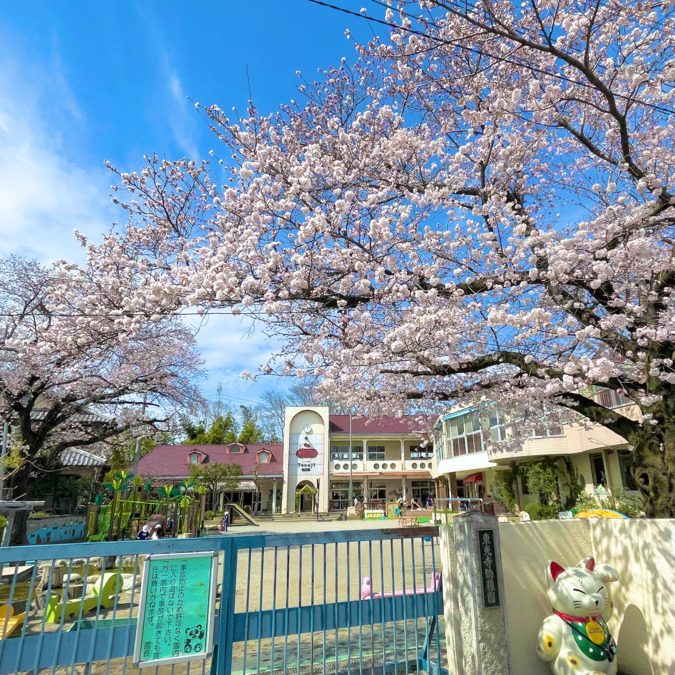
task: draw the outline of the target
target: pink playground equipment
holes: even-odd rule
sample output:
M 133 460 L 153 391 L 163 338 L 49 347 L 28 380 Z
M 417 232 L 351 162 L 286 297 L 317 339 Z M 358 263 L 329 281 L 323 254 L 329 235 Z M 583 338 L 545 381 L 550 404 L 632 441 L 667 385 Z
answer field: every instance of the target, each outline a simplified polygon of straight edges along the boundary
M 373 592 L 371 584 L 371 579 L 367 576 L 363 578 L 361 589 L 361 600 L 385 598 L 424 594 L 429 593 L 434 593 L 439 590 L 440 584 L 440 574 L 436 572 L 431 575 L 429 588 L 417 588 L 402 590 L 396 590 L 388 592 Z

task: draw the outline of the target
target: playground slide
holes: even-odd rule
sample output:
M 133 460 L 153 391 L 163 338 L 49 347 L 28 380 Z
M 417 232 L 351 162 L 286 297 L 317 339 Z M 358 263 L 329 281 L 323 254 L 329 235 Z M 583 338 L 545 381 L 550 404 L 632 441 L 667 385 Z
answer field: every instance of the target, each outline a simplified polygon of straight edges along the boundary
M 248 513 L 237 504 L 230 503 L 226 505 L 239 515 L 245 519 L 248 523 L 255 526 L 259 526 L 259 523 Z

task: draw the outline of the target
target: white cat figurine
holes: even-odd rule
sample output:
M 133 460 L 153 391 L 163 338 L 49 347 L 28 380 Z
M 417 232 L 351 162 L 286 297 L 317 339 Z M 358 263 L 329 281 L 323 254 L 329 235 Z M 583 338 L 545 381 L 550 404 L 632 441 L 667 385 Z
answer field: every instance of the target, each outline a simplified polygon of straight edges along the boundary
M 551 560 L 546 569 L 548 588 L 547 593 L 554 613 L 545 619 L 539 631 L 537 653 L 540 659 L 551 663 L 551 670 L 554 675 L 617 675 L 616 644 L 610 633 L 606 623 L 612 615 L 613 605 L 608 584 L 618 580 L 618 572 L 609 565 L 596 566 L 594 558 L 588 558 L 577 565 L 566 569 Z

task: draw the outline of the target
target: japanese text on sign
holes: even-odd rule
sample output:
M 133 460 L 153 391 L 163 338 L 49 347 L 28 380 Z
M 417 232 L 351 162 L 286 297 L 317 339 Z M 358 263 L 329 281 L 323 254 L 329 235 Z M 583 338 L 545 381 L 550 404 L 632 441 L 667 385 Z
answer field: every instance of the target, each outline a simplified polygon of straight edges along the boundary
M 213 595 L 213 586 L 215 582 L 214 554 L 200 554 L 150 556 L 144 565 L 142 601 L 139 616 L 135 655 L 135 661 L 141 665 L 150 665 L 207 658 L 212 643 Z
M 478 530 L 479 552 L 479 556 L 483 589 L 484 608 L 500 607 L 500 603 L 497 579 L 497 572 L 495 556 L 494 537 L 492 530 Z

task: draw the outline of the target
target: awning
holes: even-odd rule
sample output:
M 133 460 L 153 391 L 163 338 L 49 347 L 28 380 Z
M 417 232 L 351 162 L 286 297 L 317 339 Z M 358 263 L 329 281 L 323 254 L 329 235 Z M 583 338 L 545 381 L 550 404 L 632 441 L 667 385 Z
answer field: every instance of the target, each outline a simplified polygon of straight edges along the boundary
M 239 481 L 237 488 L 234 489 L 233 492 L 240 491 L 256 491 L 256 484 L 252 481 Z M 225 490 L 228 491 L 230 490 Z
M 481 482 L 482 484 L 483 478 L 483 472 L 478 472 L 465 477 L 462 479 L 462 485 Z

